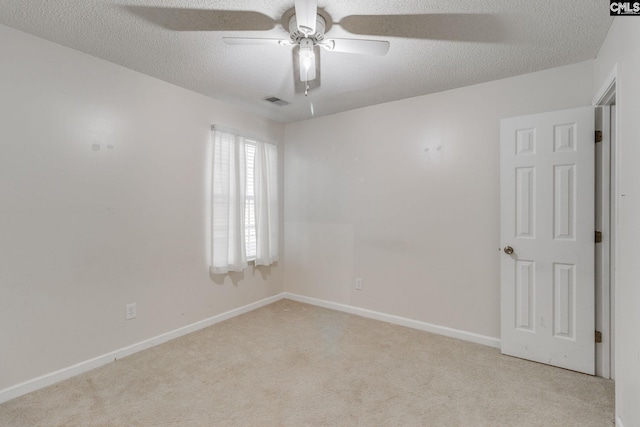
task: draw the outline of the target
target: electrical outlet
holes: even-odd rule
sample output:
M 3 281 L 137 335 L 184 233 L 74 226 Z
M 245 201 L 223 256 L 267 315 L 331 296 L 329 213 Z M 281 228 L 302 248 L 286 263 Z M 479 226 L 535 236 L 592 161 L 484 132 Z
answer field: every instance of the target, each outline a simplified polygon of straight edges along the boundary
M 358 290 L 362 290 L 363 288 L 363 282 L 362 278 L 356 278 L 355 283 L 355 289 Z
M 136 303 L 132 303 L 125 306 L 125 320 L 128 320 L 136 318 L 137 314 L 137 310 Z

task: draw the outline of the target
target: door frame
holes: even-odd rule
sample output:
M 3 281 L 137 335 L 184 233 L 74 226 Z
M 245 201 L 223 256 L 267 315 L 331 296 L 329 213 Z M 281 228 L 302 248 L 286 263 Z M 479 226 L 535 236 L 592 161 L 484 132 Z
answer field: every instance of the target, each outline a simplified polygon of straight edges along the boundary
M 596 205 L 596 223 L 600 214 L 603 237 L 603 242 L 599 249 L 600 258 L 596 263 L 596 329 L 602 332 L 602 343 L 596 344 L 596 375 L 601 377 L 615 379 L 615 346 L 616 302 L 616 280 L 618 268 L 617 257 L 618 252 L 617 235 L 619 204 L 618 192 L 619 186 L 619 166 L 620 144 L 617 135 L 618 126 L 616 100 L 617 64 L 616 64 L 597 93 L 592 103 L 594 107 L 606 107 L 602 125 L 595 128 L 603 132 L 603 143 L 601 161 L 601 168 L 596 167 L 596 173 L 601 172 L 596 178 L 601 189 L 601 203 Z

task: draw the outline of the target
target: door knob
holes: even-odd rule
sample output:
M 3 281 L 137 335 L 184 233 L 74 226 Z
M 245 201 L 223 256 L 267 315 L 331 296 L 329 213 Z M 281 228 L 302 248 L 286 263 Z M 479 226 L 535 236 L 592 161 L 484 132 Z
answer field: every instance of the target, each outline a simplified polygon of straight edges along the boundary
M 504 253 L 509 255 L 512 254 L 513 254 L 514 250 L 511 246 L 506 246 L 504 249 Z

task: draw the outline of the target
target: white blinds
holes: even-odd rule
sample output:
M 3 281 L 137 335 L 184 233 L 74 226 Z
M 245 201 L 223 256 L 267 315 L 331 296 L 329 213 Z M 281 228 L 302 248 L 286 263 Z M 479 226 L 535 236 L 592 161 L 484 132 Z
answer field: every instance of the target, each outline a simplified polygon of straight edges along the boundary
M 255 190 L 255 167 L 252 167 L 255 163 L 256 144 L 252 142 L 247 142 L 245 145 L 245 150 L 247 158 L 247 171 L 245 209 L 245 236 L 246 254 L 248 260 L 254 260 L 256 257 L 256 213 Z

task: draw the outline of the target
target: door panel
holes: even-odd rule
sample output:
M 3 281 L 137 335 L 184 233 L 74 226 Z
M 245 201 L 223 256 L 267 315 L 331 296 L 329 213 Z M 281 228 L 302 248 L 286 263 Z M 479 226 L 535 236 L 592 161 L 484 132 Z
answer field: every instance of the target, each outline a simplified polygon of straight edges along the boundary
M 510 246 L 515 250 L 511 254 L 501 253 L 501 331 L 502 353 L 591 374 L 595 370 L 594 314 L 594 108 L 581 108 L 501 120 L 501 240 L 503 247 Z

